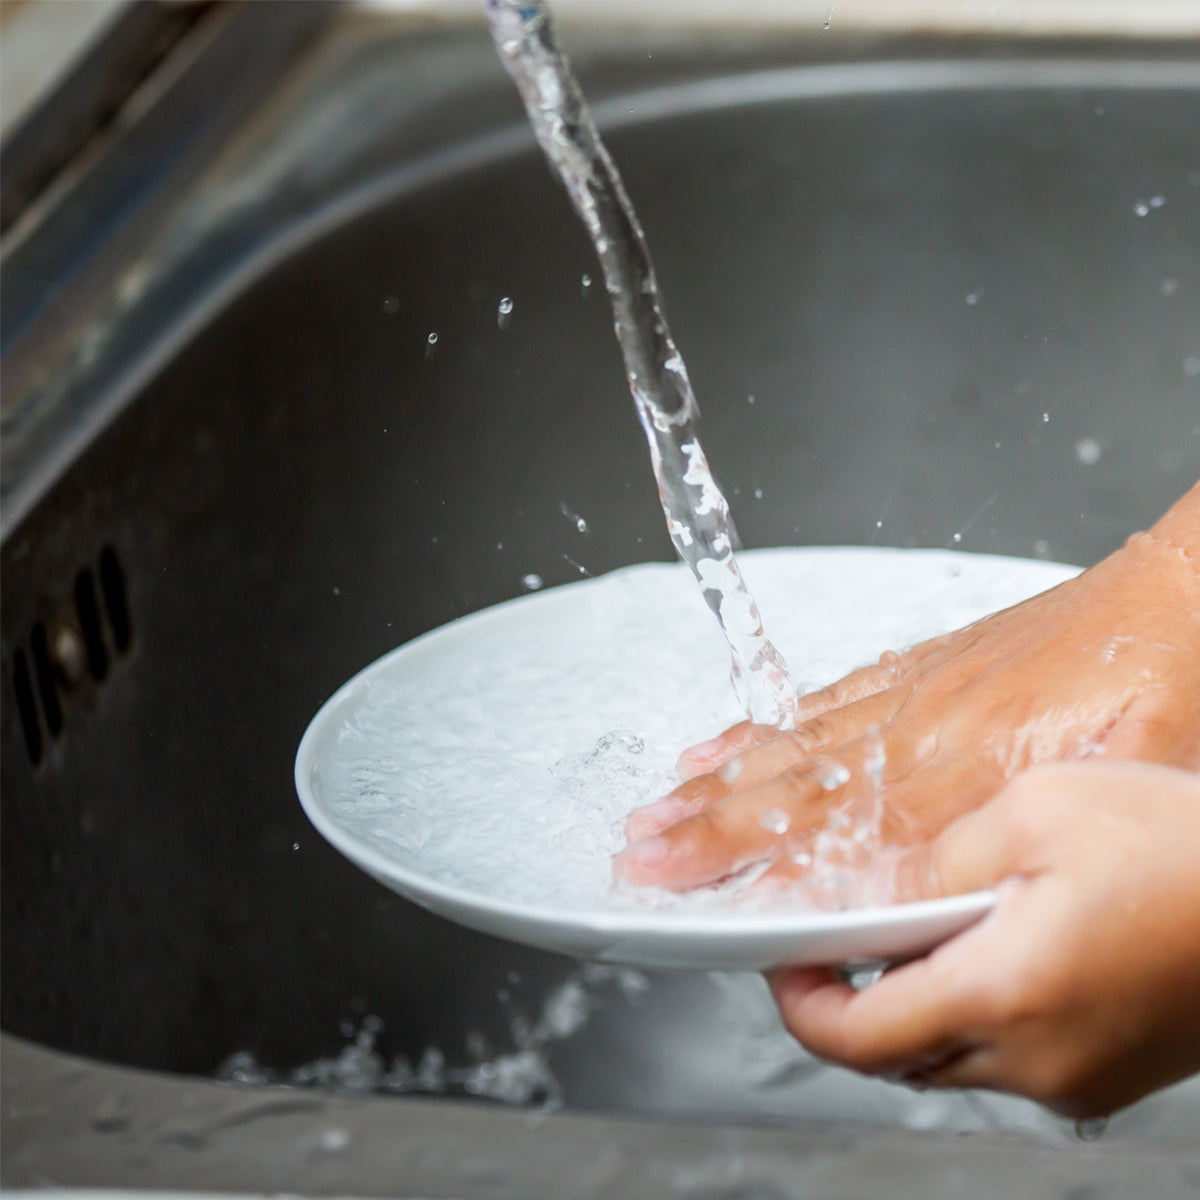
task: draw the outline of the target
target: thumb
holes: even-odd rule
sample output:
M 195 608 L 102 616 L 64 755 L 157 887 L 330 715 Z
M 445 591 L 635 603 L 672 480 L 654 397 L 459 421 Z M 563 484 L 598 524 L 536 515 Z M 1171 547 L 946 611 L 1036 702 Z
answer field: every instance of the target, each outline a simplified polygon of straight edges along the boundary
M 932 840 L 909 847 L 900 852 L 894 868 L 894 902 L 901 903 L 942 898 L 990 888 L 1025 869 L 1024 855 L 1028 847 L 1027 829 L 1020 820 L 1018 808 L 1009 801 L 1005 791 L 976 810 L 957 819 Z

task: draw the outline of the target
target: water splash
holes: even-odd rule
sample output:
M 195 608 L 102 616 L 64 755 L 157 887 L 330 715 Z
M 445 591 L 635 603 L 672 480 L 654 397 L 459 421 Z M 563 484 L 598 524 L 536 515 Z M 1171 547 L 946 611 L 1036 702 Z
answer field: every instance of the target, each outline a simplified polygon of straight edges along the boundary
M 388 1063 L 376 1045 L 386 1023 L 376 1015 L 368 1015 L 357 1025 L 347 1021 L 340 1032 L 349 1040 L 337 1055 L 319 1058 L 283 1074 L 261 1064 L 253 1053 L 245 1049 L 231 1054 L 217 1067 L 216 1078 L 245 1087 L 289 1086 L 356 1095 L 381 1094 L 468 1094 L 520 1106 L 537 1103 L 544 1112 L 561 1108 L 564 1094 L 547 1058 L 547 1047 L 580 1034 L 610 989 L 630 1006 L 643 1002 L 651 981 L 637 970 L 590 963 L 577 968 L 544 995 L 537 1018 L 531 1021 L 515 1004 L 510 990 L 503 988 L 497 997 L 508 1010 L 511 1050 L 495 1052 L 481 1032 L 470 1033 L 465 1040 L 470 1061 L 461 1066 L 450 1066 L 445 1052 L 439 1046 L 427 1046 L 415 1064 L 403 1054 Z M 321 1145 L 329 1153 L 343 1149 L 349 1141 L 335 1136 Z M 510 983 L 520 982 L 515 973 L 510 973 Z
M 796 694 L 782 656 L 765 634 L 758 609 L 744 582 L 734 555 L 738 540 L 725 497 L 714 480 L 696 431 L 698 409 L 684 362 L 669 332 L 646 240 L 614 162 L 602 142 L 581 91 L 557 45 L 549 17 L 541 4 L 518 0 L 484 0 L 498 52 L 521 95 L 537 140 L 565 187 L 590 236 L 601 265 L 632 395 L 647 441 L 670 536 L 681 559 L 690 567 L 730 646 L 734 689 L 746 713 L 757 723 L 790 728 L 795 720 Z

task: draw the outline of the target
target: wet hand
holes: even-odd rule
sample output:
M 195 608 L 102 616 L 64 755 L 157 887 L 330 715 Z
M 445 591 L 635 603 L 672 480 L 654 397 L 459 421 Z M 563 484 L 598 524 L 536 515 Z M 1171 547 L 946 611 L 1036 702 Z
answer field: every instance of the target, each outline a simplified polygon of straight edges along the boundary
M 796 729 L 785 733 L 744 723 L 683 755 L 678 766 L 686 781 L 666 798 L 631 815 L 627 830 L 630 844 L 616 859 L 615 872 L 631 882 L 684 890 L 717 880 L 755 863 L 774 862 L 769 880 L 803 873 L 815 836 L 833 820 L 858 821 L 877 799 L 882 805 L 879 833 L 884 846 L 907 846 L 926 840 L 994 795 L 1013 777 L 1035 764 L 1099 755 L 1200 769 L 1200 493 L 1199 483 L 1149 533 L 1137 534 L 1119 551 L 1073 580 L 980 622 L 853 673 L 830 687 L 802 698 Z
M 998 886 L 997 904 L 987 918 L 922 959 L 896 968 L 859 993 L 829 970 L 809 968 L 780 972 L 770 982 L 787 1028 L 814 1054 L 843 1065 L 925 1087 L 982 1087 L 1022 1094 L 1074 1118 L 1105 1115 L 1200 1069 L 1200 776 L 1145 763 L 1095 761 L 1038 768 L 1020 776 L 987 805 L 953 823 L 935 841 L 902 853 L 897 869 L 898 899 L 930 898 Z

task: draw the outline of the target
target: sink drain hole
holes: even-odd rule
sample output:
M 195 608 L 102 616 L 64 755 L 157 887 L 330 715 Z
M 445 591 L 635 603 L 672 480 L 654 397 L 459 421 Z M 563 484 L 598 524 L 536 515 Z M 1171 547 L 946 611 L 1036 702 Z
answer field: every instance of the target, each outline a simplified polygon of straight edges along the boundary
M 30 641 L 37 683 L 47 730 L 51 737 L 57 737 L 61 732 L 63 725 L 63 715 L 59 701 L 53 667 L 50 658 L 46 627 L 39 621 L 33 628 Z
M 27 657 L 23 650 L 18 649 L 14 656 L 14 689 L 27 752 L 31 763 L 36 766 L 42 762 L 43 744 Z
M 74 590 L 76 608 L 86 647 L 88 673 L 97 681 L 104 680 L 108 669 L 108 655 L 105 647 L 93 572 L 85 567 L 77 576 Z
M 76 574 L 71 601 L 55 610 L 50 618 L 33 623 L 26 646 L 14 649 L 12 661 L 13 688 L 28 758 L 33 767 L 41 766 L 46 758 L 48 740 L 58 740 L 70 713 L 69 695 L 90 679 L 98 684 L 107 678 L 114 658 L 128 657 L 134 641 L 125 575 L 113 547 L 106 545 L 99 556 L 98 570 L 86 565 Z

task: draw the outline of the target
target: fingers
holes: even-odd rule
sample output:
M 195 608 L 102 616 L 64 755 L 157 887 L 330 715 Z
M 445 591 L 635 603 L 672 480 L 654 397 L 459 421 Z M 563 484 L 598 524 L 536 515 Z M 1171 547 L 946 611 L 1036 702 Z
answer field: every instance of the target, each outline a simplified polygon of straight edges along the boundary
M 888 850 L 872 853 L 870 847 L 857 844 L 852 838 L 843 839 L 837 847 L 818 850 L 818 837 L 812 836 L 800 839 L 789 839 L 785 853 L 752 884 L 752 892 L 767 902 L 829 911 L 889 906 L 894 898 L 894 870 L 896 851 Z
M 844 708 L 875 694 L 895 687 L 900 680 L 906 659 L 890 651 L 882 655 L 878 663 L 854 671 L 828 686 L 800 697 L 795 718 L 796 726 L 832 711 Z
M 825 968 L 804 968 L 775 975 L 769 982 L 786 1027 L 808 1050 L 820 1057 L 869 1074 L 897 1075 L 913 1070 L 915 1064 L 942 1063 L 964 1048 L 960 1035 L 949 1032 L 963 1028 L 963 1003 L 953 982 L 942 978 L 943 972 L 935 956 L 896 969 L 859 992 Z
M 799 697 L 794 721 L 797 728 L 829 713 L 844 709 L 878 693 L 895 688 L 917 651 L 902 656 L 887 651 L 878 663 L 854 671 L 827 687 Z M 678 760 L 677 770 L 686 779 L 712 771 L 731 758 L 780 737 L 780 731 L 773 727 L 741 722 L 711 740 L 685 750 Z M 927 644 L 930 648 L 941 638 Z
M 838 749 L 838 772 L 828 776 L 826 760 L 808 761 L 786 768 L 759 785 L 737 792 L 714 775 L 688 782 L 658 806 L 651 806 L 649 819 L 637 813 L 630 820 L 630 830 L 650 829 L 655 812 L 671 811 L 668 805 L 678 802 L 688 815 L 653 836 L 632 843 L 614 859 L 614 873 L 630 882 L 683 890 L 719 880 L 752 864 L 780 859 L 793 845 L 826 826 L 840 824 L 848 835 L 865 822 L 872 823 L 877 786 L 868 769 L 878 750 L 878 739 L 867 735 Z
M 753 863 L 779 861 L 793 854 L 814 831 L 844 832 L 847 845 L 864 852 L 882 836 L 888 844 L 905 844 L 932 835 L 948 817 L 985 799 L 995 783 L 965 760 L 936 761 L 936 741 L 914 746 L 898 738 L 882 757 L 882 740 L 870 733 L 838 744 L 835 757 L 818 753 L 822 747 L 846 734 L 845 721 L 870 728 L 900 705 L 902 697 L 892 690 L 865 699 L 831 717 L 819 720 L 727 762 L 717 773 L 687 781 L 665 799 L 633 814 L 627 824 L 630 846 L 616 858 L 615 873 L 629 881 L 680 890 L 716 881 Z M 854 871 L 858 863 L 839 864 Z
M 676 769 L 685 780 L 713 771 L 730 758 L 780 736 L 780 731 L 773 726 L 756 725 L 747 721 L 733 726 L 715 738 L 687 749 L 681 754 L 677 762 Z
M 653 884 L 675 890 L 683 890 L 719 880 L 749 865 L 775 858 L 786 852 L 786 836 L 790 830 L 808 830 L 823 823 L 827 805 L 824 791 L 804 768 L 791 768 L 769 783 L 747 791 L 725 796 L 653 837 L 632 843 L 614 859 L 614 873 L 634 884 Z
M 853 744 L 874 726 L 885 725 L 902 705 L 904 694 L 894 690 L 878 693 L 827 716 L 818 717 L 786 733 L 747 723 L 727 731 L 728 745 L 747 743 L 746 750 L 732 753 L 711 773 L 692 776 L 666 797 L 631 814 L 626 827 L 630 841 L 651 836 L 700 811 L 731 794 L 752 789 L 826 751 Z M 835 790 L 850 778 L 850 765 L 839 756 L 817 766 L 819 782 L 828 790 Z

